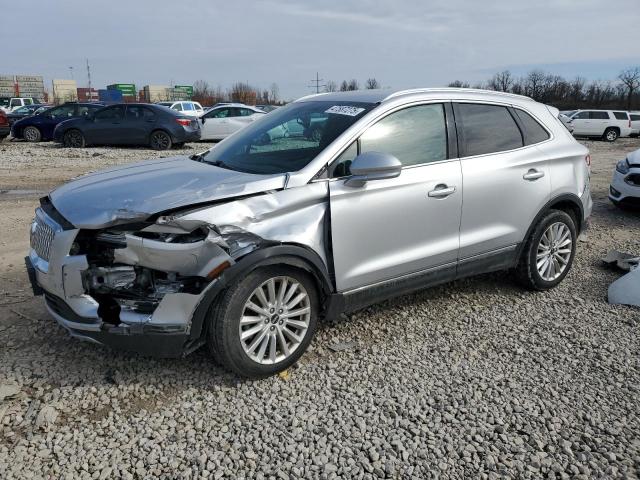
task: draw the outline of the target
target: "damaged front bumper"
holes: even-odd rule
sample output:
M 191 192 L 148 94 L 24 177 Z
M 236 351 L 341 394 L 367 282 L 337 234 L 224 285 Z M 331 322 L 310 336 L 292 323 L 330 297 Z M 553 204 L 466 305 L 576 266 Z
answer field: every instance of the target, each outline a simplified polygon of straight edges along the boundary
M 91 267 L 86 255 L 72 255 L 73 245 L 79 233 L 79 229 L 65 229 L 39 207 L 31 231 L 31 248 L 26 262 L 34 293 L 43 293 L 46 307 L 51 316 L 74 337 L 116 348 L 136 351 L 144 354 L 163 357 L 177 357 L 189 352 L 199 345 L 192 346 L 191 326 L 193 315 L 204 296 L 204 291 L 198 293 L 170 292 L 159 298 L 151 311 L 141 312 L 130 306 L 131 302 L 122 302 L 116 321 L 105 321 L 104 307 L 98 299 L 87 293 L 86 276 Z M 177 267 L 177 260 L 168 251 L 163 255 L 151 248 L 141 249 L 141 242 L 137 247 L 123 249 L 119 255 L 127 257 L 135 265 L 160 259 Z M 193 270 L 199 265 L 188 252 L 181 267 Z M 209 259 L 214 258 L 211 245 L 207 245 Z M 139 258 L 143 254 L 151 255 L 151 259 Z

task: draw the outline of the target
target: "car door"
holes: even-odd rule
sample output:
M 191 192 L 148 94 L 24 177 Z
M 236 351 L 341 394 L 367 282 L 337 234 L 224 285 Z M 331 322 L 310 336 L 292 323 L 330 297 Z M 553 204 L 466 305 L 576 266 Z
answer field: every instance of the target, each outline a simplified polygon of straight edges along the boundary
M 122 125 L 124 120 L 125 109 L 125 105 L 115 105 L 98 110 L 93 117 L 92 121 L 88 122 L 85 128 L 85 137 L 88 143 L 114 145 L 126 143 L 123 137 Z
M 582 111 L 575 114 L 572 118 L 572 123 L 574 127 L 573 135 L 589 135 L 590 130 L 592 128 L 589 111 Z
M 64 104 L 49 110 L 40 117 L 38 128 L 40 129 L 43 139 L 47 139 L 52 138 L 55 127 L 61 122 L 69 119 L 75 117 L 75 104 L 68 103 L 70 104 Z
M 590 111 L 590 118 L 589 135 L 599 136 L 603 135 L 606 128 L 610 126 L 615 123 L 615 120 L 610 118 L 609 112 L 605 111 Z
M 220 107 L 211 110 L 204 115 L 199 120 L 201 127 L 201 140 L 212 140 L 224 138 L 227 135 L 229 118 L 231 111 L 231 107 Z
M 433 270 L 442 281 L 454 278 L 459 246 L 459 234 L 462 194 L 462 181 L 460 163 L 448 139 L 447 131 L 445 110 L 450 111 L 443 103 L 432 103 L 402 108 L 389 114 L 368 128 L 329 168 L 331 235 L 336 283 L 339 291 L 346 291 Z M 350 175 L 349 166 L 355 155 L 368 151 L 377 151 L 391 154 L 398 158 L 403 166 L 401 174 L 395 178 L 370 181 L 359 187 L 346 185 L 344 177 Z
M 485 103 L 461 103 L 454 103 L 454 109 L 460 149 L 463 185 L 460 243 L 459 273 L 465 272 L 484 259 L 496 268 L 502 261 L 509 263 L 517 245 L 521 243 L 532 221 L 549 199 L 551 189 L 548 160 L 534 144 L 549 138 L 548 132 L 529 114 L 518 108 L 522 121 L 515 110 L 509 106 Z M 525 141 L 523 121 L 534 122 L 541 131 L 533 140 Z
M 156 119 L 154 114 L 150 109 L 140 105 L 131 104 L 126 106 L 125 118 L 118 133 L 122 144 L 136 145 L 147 144 L 152 129 Z
M 256 117 L 253 117 L 254 111 L 247 108 L 237 107 L 231 109 L 231 115 L 229 119 L 229 123 L 227 125 L 227 134 L 233 133 L 243 128 L 254 121 Z

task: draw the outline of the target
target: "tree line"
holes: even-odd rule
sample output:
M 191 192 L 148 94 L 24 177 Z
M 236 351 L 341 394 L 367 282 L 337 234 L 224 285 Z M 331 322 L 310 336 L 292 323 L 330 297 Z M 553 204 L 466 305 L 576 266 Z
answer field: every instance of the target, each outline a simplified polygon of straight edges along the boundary
M 541 70 L 534 70 L 521 77 L 516 77 L 508 70 L 496 73 L 488 81 L 474 84 L 472 88 L 478 88 L 518 94 L 528 96 L 539 102 L 552 105 L 562 110 L 589 108 L 610 109 L 622 109 L 629 110 L 640 109 L 640 67 L 631 67 L 622 71 L 614 81 L 606 81 L 600 80 L 588 81 L 584 78 L 579 76 L 569 81 L 561 76 L 548 73 Z M 449 87 L 470 88 L 471 83 L 457 80 L 450 83 Z

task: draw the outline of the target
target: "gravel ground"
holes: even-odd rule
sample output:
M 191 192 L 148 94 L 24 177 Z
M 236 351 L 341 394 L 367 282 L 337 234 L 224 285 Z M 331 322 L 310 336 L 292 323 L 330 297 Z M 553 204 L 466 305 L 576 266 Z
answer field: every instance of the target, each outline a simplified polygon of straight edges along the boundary
M 170 478 L 637 478 L 640 467 L 640 418 L 639 309 L 606 304 L 607 286 L 621 274 L 601 268 L 599 260 L 611 247 L 640 254 L 639 212 L 616 210 L 605 198 L 614 162 L 640 146 L 639 140 L 624 139 L 612 144 L 586 142 L 593 154 L 593 193 L 595 208 L 586 242 L 581 242 L 573 270 L 559 287 L 546 293 L 529 293 L 515 286 L 509 275 L 493 274 L 457 282 L 390 301 L 320 327 L 309 353 L 286 374 L 260 381 L 243 381 L 217 368 L 202 350 L 180 360 L 155 360 L 79 342 L 71 338 L 46 315 L 40 300 L 31 298 L 20 262 L 27 249 L 27 229 L 39 192 L 78 174 L 105 166 L 156 156 L 156 152 L 134 149 L 89 149 L 70 151 L 49 145 L 0 144 L 0 216 L 3 226 L 0 281 L 0 465 L 0 478 Z M 329 346 L 338 342 L 355 342 L 355 348 L 335 353 Z M 186 150 L 194 153 L 205 146 L 197 143 Z

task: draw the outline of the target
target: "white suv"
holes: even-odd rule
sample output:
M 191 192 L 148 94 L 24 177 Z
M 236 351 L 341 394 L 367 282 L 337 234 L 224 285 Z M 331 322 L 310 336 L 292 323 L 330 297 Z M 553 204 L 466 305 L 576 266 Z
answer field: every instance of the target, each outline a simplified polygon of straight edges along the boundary
M 631 125 L 631 134 L 629 134 L 633 137 L 638 137 L 640 134 L 640 111 L 631 111 L 633 112 L 629 112 Z
M 191 101 L 177 101 L 173 102 L 158 102 L 158 104 L 168 107 L 185 115 L 199 117 L 204 113 L 204 110 L 200 103 Z
M 616 141 L 618 137 L 628 137 L 632 133 L 629 113 L 625 111 L 599 110 L 576 110 L 570 117 L 574 136 L 598 137 L 610 142 Z

